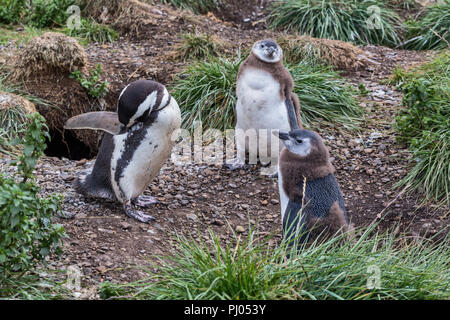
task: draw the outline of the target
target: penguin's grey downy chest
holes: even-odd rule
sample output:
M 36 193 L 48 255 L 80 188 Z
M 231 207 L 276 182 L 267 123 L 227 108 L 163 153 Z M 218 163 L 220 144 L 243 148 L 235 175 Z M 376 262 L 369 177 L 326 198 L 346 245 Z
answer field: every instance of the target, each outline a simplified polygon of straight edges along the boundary
M 172 98 L 169 104 L 163 109 L 158 111 L 155 118 L 145 122 L 139 122 L 132 126 L 126 133 L 120 134 L 114 136 L 114 149 L 111 160 L 111 184 L 118 201 L 123 202 L 135 198 L 145 190 L 155 176 L 157 176 L 164 163 L 169 157 L 175 140 L 172 136 L 175 130 L 180 127 L 181 119 L 180 111 L 175 99 Z

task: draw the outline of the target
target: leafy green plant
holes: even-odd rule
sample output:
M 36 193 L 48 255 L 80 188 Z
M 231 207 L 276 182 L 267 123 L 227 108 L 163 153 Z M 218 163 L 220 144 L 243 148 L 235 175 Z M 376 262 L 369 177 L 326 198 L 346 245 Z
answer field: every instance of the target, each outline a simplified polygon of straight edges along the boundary
M 71 73 L 70 78 L 78 80 L 83 87 L 88 90 L 90 96 L 97 98 L 99 97 L 103 97 L 107 94 L 108 90 L 108 81 L 101 81 L 101 76 L 103 73 L 101 64 L 98 64 L 95 69 L 89 71 L 89 75 L 87 76 L 83 74 L 80 70 L 75 71 Z
M 19 22 L 26 13 L 26 5 L 25 7 L 26 0 L 0 0 L 0 23 L 7 24 L 11 24 Z
M 220 3 L 220 0 L 162 0 L 160 1 L 166 4 L 171 4 L 179 8 L 185 9 L 189 9 L 195 13 L 206 13 L 216 8 L 217 8 Z
M 40 28 L 59 26 L 63 26 L 66 22 L 68 15 L 66 11 L 69 6 L 76 4 L 76 0 L 33 0 L 31 4 L 30 12 L 27 17 L 27 21 L 29 25 Z
M 424 201 L 433 200 L 442 201 L 446 206 L 450 201 L 450 118 L 450 53 L 444 53 L 432 62 L 406 73 L 397 72 L 393 80 L 397 82 L 404 94 L 403 103 L 406 108 L 401 110 L 396 117 L 396 125 L 400 135 L 397 139 L 408 144 L 415 161 L 414 167 L 409 174 L 396 185 L 406 187 L 410 191 L 420 190 L 424 195 Z
M 385 6 L 385 2 L 378 0 L 352 0 L 348 1 L 340 0 L 288 0 L 280 2 L 275 2 L 269 17 L 270 28 L 280 28 L 319 38 L 325 38 L 361 44 L 396 45 L 399 43 L 399 37 L 396 30 L 400 24 L 400 20 L 397 14 L 393 11 Z
M 179 103 L 182 111 L 183 127 L 192 128 L 195 121 L 202 121 L 203 127 L 215 128 L 223 130 L 234 127 L 235 120 L 234 109 L 236 103 L 235 84 L 239 67 L 242 59 L 231 60 L 223 58 L 215 58 L 210 61 L 197 61 L 188 66 L 175 81 L 172 90 L 174 96 Z M 301 112 L 302 120 L 306 123 L 318 120 L 323 120 L 333 122 L 337 121 L 347 127 L 354 127 L 363 113 L 354 97 L 356 93 L 338 74 L 329 67 L 314 62 L 310 60 L 305 60 L 296 65 L 287 65 L 294 79 L 295 84 L 294 91 L 299 97 L 301 104 Z
M 46 147 L 45 139 L 50 137 L 43 117 L 36 112 L 30 116 L 30 123 L 23 138 L 13 142 L 23 144 L 23 154 L 12 164 L 17 166 L 17 173 L 11 177 L 1 173 L 0 192 L 0 279 L 12 277 L 15 272 L 20 272 L 19 276 L 39 262 L 45 262 L 45 258 L 53 253 L 61 253 L 61 237 L 65 234 L 62 225 L 52 223 L 52 217 L 60 208 L 62 197 L 58 195 L 51 195 L 43 198 L 39 194 L 40 189 L 34 181 L 33 171 L 38 160 Z
M 67 29 L 65 30 L 68 35 L 74 37 L 79 37 L 86 40 L 90 42 L 105 43 L 109 43 L 115 41 L 118 37 L 118 33 L 108 25 L 98 23 L 92 19 L 86 19 L 82 18 L 80 28 Z
M 25 0 L 0 0 L 0 23 L 10 24 L 19 23 L 27 24 L 30 26 L 38 28 L 45 28 L 49 27 L 62 26 L 65 24 L 68 17 L 66 11 L 69 6 L 79 3 L 75 0 L 35 0 L 31 1 Z
M 189 237 L 179 236 L 175 238 L 176 249 L 168 255 L 159 256 L 148 272 L 148 276 L 136 282 L 127 284 L 113 284 L 109 282 L 101 284 L 101 298 L 111 298 L 125 296 L 129 299 L 176 299 L 211 300 L 296 299 L 349 299 L 353 300 L 432 299 L 449 299 L 449 276 L 447 263 L 450 258 L 450 254 L 446 247 L 450 244 L 448 236 L 440 245 L 434 245 L 422 239 L 414 243 L 397 243 L 392 234 L 387 234 L 369 236 L 374 228 L 370 228 L 363 231 L 358 240 L 345 242 L 340 235 L 328 240 L 315 242 L 310 246 L 302 247 L 299 252 L 293 251 L 284 243 L 275 248 L 268 246 L 269 238 L 259 239 L 254 231 L 250 231 L 248 237 L 242 238 L 237 235 L 229 245 L 222 245 L 219 236 L 210 230 L 210 238 L 206 241 L 198 241 Z M 368 267 L 376 267 L 380 272 L 380 283 L 373 286 L 369 286 L 369 278 L 374 274 Z M 290 258 L 286 259 L 288 253 Z
M 427 8 L 424 16 L 418 21 L 408 21 L 406 24 L 406 28 L 407 32 L 405 38 L 409 39 L 401 45 L 406 49 L 420 50 L 441 49 L 450 47 L 450 0 L 443 0 L 443 1 L 431 6 Z

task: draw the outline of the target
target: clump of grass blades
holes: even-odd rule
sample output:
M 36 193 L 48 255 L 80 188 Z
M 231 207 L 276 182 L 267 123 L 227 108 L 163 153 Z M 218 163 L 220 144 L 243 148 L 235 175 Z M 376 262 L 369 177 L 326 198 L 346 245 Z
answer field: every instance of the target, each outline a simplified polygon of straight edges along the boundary
M 26 108 L 18 104 L 7 108 L 0 108 L 0 153 L 11 154 L 15 154 L 19 151 L 19 147 L 11 145 L 11 141 L 19 137 L 21 133 L 29 122 L 26 117 L 28 113 L 35 111 L 33 105 Z M 31 104 L 39 104 L 51 107 L 49 102 L 34 96 L 28 94 L 22 90 L 21 90 L 19 86 L 6 83 L 7 73 L 0 74 L 0 93 L 4 92 L 19 96 L 25 99 L 25 102 L 31 102 Z
M 19 151 L 16 146 L 11 145 L 11 141 L 19 137 L 19 133 L 23 132 L 28 122 L 26 115 L 28 114 L 23 108 L 19 106 L 15 106 L 6 110 L 0 110 L 0 153 L 10 154 L 11 155 L 16 153 Z
M 398 45 L 399 37 L 396 30 L 400 24 L 400 19 L 396 13 L 390 9 L 386 7 L 384 2 L 379 0 L 353 0 L 349 1 L 337 0 L 325 0 L 321 1 L 309 0 L 288 0 L 281 2 L 276 2 L 269 16 L 270 27 L 275 28 L 280 28 L 319 38 L 325 38 L 350 42 L 354 42 L 358 44 Z
M 195 121 L 200 121 L 204 128 L 215 128 L 223 131 L 234 127 L 235 121 L 234 109 L 236 102 L 235 90 L 237 74 L 242 58 L 231 60 L 223 58 L 218 58 L 208 61 L 197 61 L 187 67 L 180 77 L 176 79 L 173 85 L 172 93 L 180 105 L 184 128 L 193 129 Z M 334 71 L 329 67 L 316 63 L 311 60 L 306 60 L 294 65 L 287 65 L 294 79 L 295 85 L 294 91 L 299 97 L 302 109 L 301 114 L 304 124 L 322 120 L 334 123 L 338 122 L 348 128 L 355 128 L 363 113 L 354 96 L 356 92 Z
M 413 0 L 386 0 L 385 2 L 388 7 L 399 10 L 404 10 L 408 11 L 417 10 L 420 8 L 420 5 L 417 1 Z
M 79 37 L 86 40 L 90 42 L 105 43 L 110 43 L 115 41 L 118 37 L 118 33 L 108 25 L 98 23 L 92 19 L 84 19 L 83 17 L 79 28 L 67 29 L 65 31 L 69 36 L 74 37 Z
M 400 134 L 399 140 L 408 144 L 415 162 L 415 166 L 397 185 L 411 191 L 419 191 L 424 193 L 424 202 L 431 200 L 437 201 L 445 205 L 450 204 L 450 89 L 450 53 L 447 52 L 439 56 L 432 62 L 412 70 L 408 73 L 397 71 L 395 80 L 404 94 L 403 104 L 407 107 L 400 111 L 396 119 L 396 126 Z
M 179 104 L 182 112 L 182 119 L 184 128 L 193 128 L 196 121 L 200 121 L 204 128 L 215 128 L 222 130 L 234 127 L 234 107 L 236 102 L 235 87 L 235 83 L 239 67 L 243 59 L 230 60 L 223 58 L 217 58 L 210 61 L 197 61 L 189 65 L 182 75 L 176 79 L 171 92 Z
M 424 17 L 418 21 L 407 21 L 406 26 L 407 32 L 405 36 L 408 40 L 402 44 L 402 47 L 406 49 L 420 50 L 441 49 L 450 47 L 450 0 L 445 0 L 444 2 L 433 5 L 427 8 Z
M 192 59 L 201 59 L 206 58 L 212 56 L 218 56 L 221 49 L 222 45 L 219 40 L 215 37 L 208 34 L 187 33 L 182 35 L 182 41 L 176 48 L 176 55 L 184 61 Z
M 38 271 L 29 272 L 19 278 L 13 277 L 4 277 L 0 275 L 0 290 L 2 299 L 21 300 L 40 300 L 63 299 L 73 299 L 70 290 L 62 285 L 61 278 L 64 278 L 65 274 L 61 274 L 56 271 L 47 269 L 43 269 Z
M 446 246 L 450 245 L 448 236 L 440 245 L 434 245 L 422 239 L 412 243 L 397 244 L 393 234 L 386 234 L 369 236 L 373 228 L 365 230 L 357 241 L 342 241 L 344 236 L 337 236 L 326 241 L 316 241 L 296 252 L 283 243 L 279 247 L 271 248 L 267 246 L 268 239 L 256 240 L 256 232 L 250 231 L 248 238 L 235 237 L 233 242 L 225 246 L 221 245 L 219 237 L 210 230 L 210 240 L 203 243 L 189 237 L 177 236 L 175 241 L 177 248 L 168 256 L 159 256 L 148 272 L 149 276 L 136 282 L 127 284 L 118 284 L 104 283 L 101 287 L 102 298 L 153 299 L 199 299 L 206 300 L 223 299 L 350 299 L 354 300 L 371 299 L 442 299 L 449 298 L 448 286 L 450 278 L 447 264 L 450 256 Z M 376 266 L 381 271 L 379 288 L 368 289 L 368 279 L 374 274 L 369 271 L 369 266 Z M 290 258 L 285 258 L 289 252 Z
M 206 13 L 218 7 L 220 3 L 220 0 L 162 0 L 163 3 L 167 4 L 171 4 L 179 8 L 185 9 L 189 9 L 195 13 Z

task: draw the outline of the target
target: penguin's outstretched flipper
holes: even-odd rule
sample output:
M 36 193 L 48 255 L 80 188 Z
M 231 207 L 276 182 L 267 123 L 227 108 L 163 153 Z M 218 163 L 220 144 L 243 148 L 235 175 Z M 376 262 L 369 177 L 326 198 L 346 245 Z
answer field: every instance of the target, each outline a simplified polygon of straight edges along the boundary
M 67 120 L 64 126 L 65 129 L 82 129 L 101 130 L 109 133 L 115 135 L 119 133 L 122 125 L 119 121 L 117 113 L 115 112 L 100 111 L 98 112 L 91 112 L 78 115 L 71 118 Z

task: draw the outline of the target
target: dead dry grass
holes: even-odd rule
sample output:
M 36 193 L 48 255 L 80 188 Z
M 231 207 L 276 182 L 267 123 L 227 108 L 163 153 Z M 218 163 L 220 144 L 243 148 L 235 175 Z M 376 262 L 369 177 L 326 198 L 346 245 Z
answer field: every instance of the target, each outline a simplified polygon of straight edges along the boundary
M 83 70 L 87 64 L 87 57 L 83 48 L 75 39 L 60 33 L 47 32 L 41 36 L 33 38 L 33 40 L 27 43 L 23 49 L 19 51 L 17 59 L 14 63 L 12 75 L 12 79 L 22 79 L 41 74 L 49 73 L 68 74 L 78 69 Z
M 337 40 L 323 39 L 315 38 L 307 36 L 300 36 L 282 35 L 277 38 L 277 41 L 283 49 L 286 60 L 291 63 L 297 63 L 306 57 L 312 57 L 317 58 L 341 70 L 352 70 L 365 69 L 375 64 L 368 53 L 358 47 L 346 42 Z

